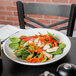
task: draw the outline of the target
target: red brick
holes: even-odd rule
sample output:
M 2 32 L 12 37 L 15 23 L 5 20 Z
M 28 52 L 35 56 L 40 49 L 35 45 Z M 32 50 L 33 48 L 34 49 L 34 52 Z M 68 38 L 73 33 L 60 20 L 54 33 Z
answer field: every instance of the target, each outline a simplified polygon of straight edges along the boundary
M 6 10 L 13 11 L 17 11 L 17 8 L 16 7 L 12 7 L 8 6 L 7 5 Z
M 32 22 L 30 20 L 24 19 L 25 22 Z
M 44 17 L 41 15 L 26 15 L 29 17 L 40 18 Z
M 13 25 L 15 25 L 19 26 L 19 22 L 14 22 Z
M 16 1 L 11 2 L 13 3 L 13 6 L 16 6 Z
M 0 10 L 5 10 L 5 6 L 0 6 Z
M 44 15 L 44 18 L 51 19 L 59 19 L 59 17 L 58 16 L 54 16 Z
M 30 24 L 36 27 L 41 28 L 43 27 L 35 23 L 31 22 L 30 23 Z M 28 26 L 28 27 L 30 26 L 26 25 L 24 26 Z
M 58 26 L 53 26 L 55 27 L 51 27 L 51 29 L 58 29 Z
M 12 2 L 10 1 L 0 1 L 0 5 L 4 5 L 11 6 L 12 4 Z
M 50 2 L 50 0 L 36 0 L 36 2 Z
M 13 12 L 14 14 L 14 16 L 18 16 L 18 13 L 17 12 Z
M 7 20 L 10 21 L 18 21 L 18 17 L 7 17 Z
M 59 19 L 66 20 L 64 19 L 68 19 L 68 17 L 60 17 Z
M 34 2 L 34 0 L 21 0 L 24 2 L 25 1 L 26 3 L 26 1 L 30 2 Z
M 4 16 L 0 16 L 0 20 L 5 20 L 7 18 Z
M 20 0 L 24 3 L 25 2 L 30 2 L 28 3 L 32 2 L 33 4 L 34 0 Z M 14 6 L 16 6 L 16 1 L 12 1 Z
M 12 12 L 4 11 L 0 11 L 0 15 L 12 15 Z
M 52 2 L 59 3 L 68 3 L 68 0 L 52 0 Z
M 42 19 L 40 19 L 36 20 L 44 24 L 50 24 L 50 20 Z
M 24 21 L 33 25 L 37 27 L 41 28 L 41 26 L 29 20 L 25 19 L 24 20 Z
M 76 4 L 76 0 L 70 0 L 70 3 L 75 4 Z
M 52 20 L 52 24 L 59 22 L 58 20 Z
M 8 24 L 13 25 L 13 22 L 4 21 L 0 21 L 0 24 L 4 24 L 7 25 Z

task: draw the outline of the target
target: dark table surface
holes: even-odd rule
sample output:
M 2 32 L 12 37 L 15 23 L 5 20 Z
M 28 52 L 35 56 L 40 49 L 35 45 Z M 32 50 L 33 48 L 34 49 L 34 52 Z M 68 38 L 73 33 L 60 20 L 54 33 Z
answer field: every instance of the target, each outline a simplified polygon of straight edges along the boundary
M 76 65 L 76 38 L 70 38 L 72 45 L 70 51 L 65 57 L 58 61 L 57 62 L 46 65 L 40 66 L 29 66 L 16 63 L 12 61 L 6 57 L 3 51 L 2 50 L 2 54 L 3 68 L 3 72 L 4 76 L 39 76 L 39 74 L 40 74 L 47 70 L 48 71 L 52 72 L 53 73 L 57 76 L 56 70 L 58 66 L 59 65 L 66 62 L 72 63 Z

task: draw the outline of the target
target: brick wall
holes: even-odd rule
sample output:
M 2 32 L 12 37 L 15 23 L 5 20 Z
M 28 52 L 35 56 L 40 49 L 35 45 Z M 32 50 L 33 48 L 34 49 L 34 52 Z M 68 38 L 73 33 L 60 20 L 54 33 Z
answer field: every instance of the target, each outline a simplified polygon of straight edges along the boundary
M 8 24 L 15 25 L 13 26 L 19 25 L 17 13 L 16 2 L 18 0 L 0 0 L 0 24 Z M 28 16 L 33 18 L 40 22 L 41 22 L 45 24 L 46 24 L 46 27 L 49 23 L 50 24 L 63 20 L 68 18 L 54 16 L 50 16 L 40 15 L 28 15 Z M 28 3 L 47 3 L 58 4 L 67 5 L 71 5 L 73 2 L 75 5 L 76 1 L 76 0 L 20 0 L 20 1 Z M 67 25 L 67 23 L 63 24 L 62 23 L 62 26 L 60 25 L 52 28 L 55 28 L 53 29 L 57 28 Z M 31 23 L 37 26 L 39 26 L 33 23 L 28 20 L 26 20 L 26 21 Z

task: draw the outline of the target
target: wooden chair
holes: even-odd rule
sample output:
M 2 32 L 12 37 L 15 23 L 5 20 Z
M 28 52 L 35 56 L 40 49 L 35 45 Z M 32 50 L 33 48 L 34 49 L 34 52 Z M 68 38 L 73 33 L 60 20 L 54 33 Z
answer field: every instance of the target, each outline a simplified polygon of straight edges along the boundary
M 33 25 L 29 23 L 24 21 L 24 18 L 29 20 L 43 27 L 44 28 L 48 28 L 56 26 L 64 23 L 68 22 L 68 26 L 65 26 L 61 28 L 55 30 L 62 30 L 67 29 L 67 36 L 71 36 L 70 37 L 72 36 L 74 27 L 76 15 L 75 12 L 76 14 L 76 5 L 74 4 L 70 5 L 72 6 L 64 5 L 60 5 L 48 4 L 34 3 L 22 3 L 21 1 L 17 1 L 17 5 L 18 15 L 20 27 L 21 29 L 25 29 L 25 25 L 27 25 L 33 28 L 36 28 L 36 26 L 33 26 Z M 68 19 L 55 23 L 50 25 L 46 26 L 43 24 L 27 16 L 27 14 L 40 15 L 46 15 L 57 16 L 64 17 L 68 17 Z

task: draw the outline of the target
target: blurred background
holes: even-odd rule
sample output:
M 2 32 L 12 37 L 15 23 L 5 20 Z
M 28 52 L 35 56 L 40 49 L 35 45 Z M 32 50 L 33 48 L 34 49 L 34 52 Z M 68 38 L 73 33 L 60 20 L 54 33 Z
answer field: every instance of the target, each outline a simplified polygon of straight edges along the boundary
M 17 12 L 16 1 L 20 1 L 18 0 L 0 0 L 0 26 L 4 25 L 2 26 L 4 26 L 8 24 L 9 24 L 13 26 L 19 26 L 19 24 Z M 45 15 L 47 16 L 43 15 L 27 15 L 30 17 L 40 22 L 41 22 L 46 25 L 46 26 L 50 24 L 55 23 L 62 20 L 67 19 L 67 18 L 54 16 Z M 76 0 L 19 0 L 26 3 L 41 3 L 54 4 L 61 4 L 59 5 L 63 4 L 61 5 L 67 5 L 76 4 Z M 59 28 L 60 27 L 65 26 L 68 24 L 66 23 L 63 24 L 58 26 L 53 27 L 53 29 Z M 39 25 L 33 23 L 28 20 L 24 20 L 28 22 L 29 22 L 34 25 L 37 26 Z M 76 29 L 76 24 L 74 29 L 75 31 Z

